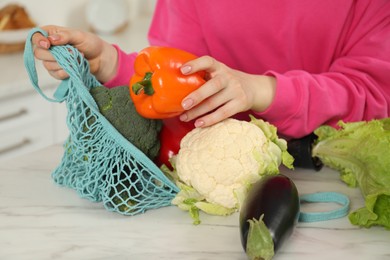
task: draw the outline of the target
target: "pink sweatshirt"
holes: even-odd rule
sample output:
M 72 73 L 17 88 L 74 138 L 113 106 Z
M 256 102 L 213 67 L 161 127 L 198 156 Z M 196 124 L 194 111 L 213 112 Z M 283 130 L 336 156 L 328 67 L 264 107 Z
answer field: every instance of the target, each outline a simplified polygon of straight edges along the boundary
M 302 0 L 247 0 L 242 2 L 235 0 L 159 0 L 157 4 L 149 33 L 150 45 L 171 46 L 184 49 L 197 55 L 209 55 L 231 67 L 248 73 L 274 76 L 277 80 L 276 95 L 270 107 L 265 112 L 255 114 L 277 126 L 280 134 L 286 137 L 301 137 L 310 133 L 322 124 L 336 125 L 339 120 L 354 121 L 388 117 L 390 113 L 390 0 L 332 0 L 324 1 Z M 105 85 L 109 87 L 127 84 L 133 72 L 133 64 L 136 53 L 126 54 L 118 48 L 119 56 L 119 66 L 117 75 Z

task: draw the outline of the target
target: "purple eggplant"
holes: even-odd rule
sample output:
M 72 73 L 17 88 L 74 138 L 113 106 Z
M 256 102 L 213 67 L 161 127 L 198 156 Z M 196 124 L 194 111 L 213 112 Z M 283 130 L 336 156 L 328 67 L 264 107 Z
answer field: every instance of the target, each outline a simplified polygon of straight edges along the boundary
M 250 259 L 271 259 L 286 239 L 290 237 L 298 221 L 300 209 L 299 195 L 296 187 L 292 180 L 285 175 L 279 174 L 278 175 L 266 176 L 262 178 L 257 182 L 253 184 L 241 208 L 239 218 L 241 242 L 244 249 Z

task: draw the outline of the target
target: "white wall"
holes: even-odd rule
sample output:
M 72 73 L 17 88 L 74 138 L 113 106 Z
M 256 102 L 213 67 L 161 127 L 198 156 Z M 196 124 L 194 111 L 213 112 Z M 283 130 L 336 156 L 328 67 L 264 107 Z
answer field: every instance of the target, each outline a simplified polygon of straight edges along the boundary
M 70 27 L 76 27 L 82 29 L 86 29 L 88 28 L 85 16 L 85 9 L 88 2 L 94 0 L 0 0 L 0 8 L 9 3 L 18 3 L 24 6 L 35 22 L 39 25 L 45 25 L 52 24 Z M 127 0 L 129 3 L 129 9 L 130 21 L 134 21 L 139 16 L 152 13 L 154 8 L 155 0 Z M 106 14 L 109 15 L 116 15 L 114 14 Z M 111 1 L 113 0 L 106 0 Z

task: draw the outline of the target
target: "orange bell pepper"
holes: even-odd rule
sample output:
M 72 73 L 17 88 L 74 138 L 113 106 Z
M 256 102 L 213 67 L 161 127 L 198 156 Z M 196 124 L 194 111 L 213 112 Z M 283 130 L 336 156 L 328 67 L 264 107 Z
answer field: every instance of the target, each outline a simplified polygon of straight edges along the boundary
M 182 100 L 190 93 L 198 88 L 205 83 L 205 72 L 199 72 L 188 75 L 183 75 L 179 68 L 185 63 L 198 57 L 188 52 L 176 48 L 151 46 L 146 48 L 139 52 L 135 60 L 134 68 L 135 72 L 131 79 L 129 84 L 130 94 L 136 109 L 139 114 L 146 118 L 159 119 L 174 117 L 182 113 L 184 110 L 181 105 Z

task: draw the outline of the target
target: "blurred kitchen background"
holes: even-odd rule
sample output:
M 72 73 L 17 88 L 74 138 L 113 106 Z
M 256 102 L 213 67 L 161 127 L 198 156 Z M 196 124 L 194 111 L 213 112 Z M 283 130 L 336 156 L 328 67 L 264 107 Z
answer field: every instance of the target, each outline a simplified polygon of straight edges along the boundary
M 37 150 L 53 144 L 63 143 L 68 135 L 68 130 L 66 126 L 66 111 L 64 103 L 51 103 L 40 96 L 34 89 L 30 82 L 24 66 L 23 57 L 23 47 L 20 48 L 26 30 L 1 30 L 5 23 L 4 15 L 0 12 L 0 128 L 0 163 L 10 158 Z M 107 41 L 118 45 L 126 52 L 138 51 L 147 46 L 147 33 L 155 5 L 155 0 L 21 0 L 14 1 L 8 0 L 0 0 L 0 9 L 13 4 L 23 7 L 33 22 L 38 26 L 52 24 L 77 28 L 94 32 Z M 39 79 L 39 85 L 46 95 L 51 97 L 60 82 L 50 77 L 38 61 L 36 65 Z

